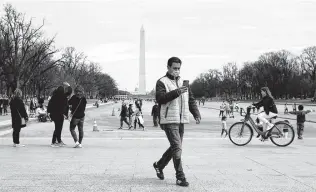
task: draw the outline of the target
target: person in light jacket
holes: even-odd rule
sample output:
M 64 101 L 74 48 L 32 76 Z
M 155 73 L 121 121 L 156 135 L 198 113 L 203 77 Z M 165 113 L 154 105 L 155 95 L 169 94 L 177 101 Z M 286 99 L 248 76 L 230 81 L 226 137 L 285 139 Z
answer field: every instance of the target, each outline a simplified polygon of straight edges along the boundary
M 176 185 L 187 187 L 189 184 L 186 179 L 183 169 L 181 158 L 182 154 L 182 143 L 184 131 L 184 124 L 189 124 L 190 111 L 193 116 L 197 124 L 199 124 L 201 117 L 198 109 L 197 104 L 189 87 L 183 86 L 183 81 L 179 76 L 182 63 L 180 59 L 176 57 L 173 57 L 168 60 L 167 65 L 168 70 L 165 76 L 159 79 L 156 84 L 156 101 L 158 102 L 160 111 L 159 116 L 159 123 L 161 127 L 165 132 L 170 144 L 170 146 L 165 152 L 159 161 L 154 162 L 153 166 L 156 172 L 157 177 L 163 181 L 164 177 L 163 170 L 172 158 L 173 160 L 174 166 L 176 173 Z

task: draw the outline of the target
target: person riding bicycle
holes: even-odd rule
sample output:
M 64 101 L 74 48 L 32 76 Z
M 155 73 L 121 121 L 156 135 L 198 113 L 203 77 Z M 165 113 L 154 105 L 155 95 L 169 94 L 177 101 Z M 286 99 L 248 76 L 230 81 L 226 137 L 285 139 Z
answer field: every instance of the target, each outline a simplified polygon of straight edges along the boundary
M 277 116 L 278 114 L 278 112 L 276 106 L 274 102 L 274 99 L 268 87 L 262 87 L 261 89 L 262 99 L 260 102 L 252 104 L 257 108 L 263 107 L 264 109 L 264 111 L 259 113 L 257 117 L 260 121 L 264 123 L 264 125 L 263 127 L 265 132 L 266 130 L 268 134 L 268 130 L 272 129 L 274 125 L 267 120 L 267 118 L 272 118 Z

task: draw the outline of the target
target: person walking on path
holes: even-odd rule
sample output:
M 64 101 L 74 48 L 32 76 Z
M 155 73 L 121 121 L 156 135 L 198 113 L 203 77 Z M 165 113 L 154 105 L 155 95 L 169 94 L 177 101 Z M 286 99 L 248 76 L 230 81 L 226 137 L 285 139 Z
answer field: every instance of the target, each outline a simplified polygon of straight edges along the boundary
M 129 104 L 128 112 L 129 118 L 130 129 L 129 127 L 130 130 L 133 126 L 132 127 L 133 122 L 133 118 L 135 114 L 134 115 L 133 104 Z
M 151 116 L 153 116 L 153 123 L 156 128 L 158 126 L 159 112 L 159 107 L 157 102 L 155 102 L 155 104 L 152 108 Z
M 52 121 L 54 121 L 55 127 L 53 134 L 51 146 L 54 147 L 60 147 L 65 145 L 62 141 L 61 139 L 61 135 L 63 126 L 64 118 L 68 119 L 68 101 L 64 91 L 64 87 L 63 86 L 59 86 L 54 92 L 52 97 L 48 105 L 47 111 Z M 56 143 L 56 139 L 57 141 L 59 143 Z
M 143 118 L 141 109 L 137 107 L 135 111 L 135 117 L 134 126 L 134 130 L 136 130 L 136 123 L 138 123 L 139 127 L 139 128 L 143 128 L 143 131 L 145 131 L 144 123 L 144 119 Z
M 225 139 L 228 134 L 227 128 L 227 124 L 226 120 L 227 122 L 227 118 L 224 114 L 221 119 L 222 128 L 221 137 L 223 137 L 224 132 L 225 134 L 225 135 L 224 137 Z
M 71 112 L 70 123 L 70 131 L 75 143 L 74 149 L 75 148 L 82 148 L 82 141 L 84 134 L 83 128 L 85 116 L 85 112 L 87 101 L 83 94 L 84 90 L 82 86 L 77 86 L 74 91 L 76 93 L 71 98 L 68 103 L 70 107 Z M 79 140 L 78 138 L 75 130 L 76 126 L 78 127 L 79 136 Z
M 13 147 L 25 147 L 25 145 L 20 144 L 20 140 L 19 140 L 21 128 L 26 126 L 23 121 L 24 119 L 26 124 L 27 120 L 28 122 L 28 116 L 23 102 L 21 98 L 22 95 L 22 91 L 21 90 L 17 88 L 14 92 L 14 96 L 10 102 L 11 117 L 13 132 L 12 137 L 13 135 Z
M 128 109 L 125 102 L 123 101 L 121 110 L 120 115 L 120 128 L 118 129 L 122 129 L 123 125 L 123 121 L 124 122 L 128 125 L 129 129 L 131 128 L 129 122 L 127 121 L 128 113 Z
M 288 114 L 288 110 L 287 101 L 284 106 L 284 114 Z
M 173 57 L 168 60 L 167 65 L 168 70 L 165 76 L 159 79 L 156 84 L 156 99 L 159 105 L 160 111 L 159 115 L 160 115 L 159 122 L 161 127 L 165 132 L 170 144 L 170 146 L 165 152 L 159 161 L 153 163 L 153 166 L 156 172 L 157 177 L 162 180 L 164 179 L 164 175 L 163 170 L 172 158 L 173 160 L 174 166 L 176 173 L 176 184 L 180 186 L 190 186 L 186 179 L 183 169 L 181 157 L 182 155 L 182 143 L 184 131 L 184 124 L 189 124 L 189 117 L 191 112 L 195 119 L 197 124 L 200 123 L 201 116 L 200 115 L 197 104 L 190 89 L 186 86 L 183 86 L 183 82 L 179 75 L 180 75 L 180 70 L 182 63 L 180 59 L 176 57 Z

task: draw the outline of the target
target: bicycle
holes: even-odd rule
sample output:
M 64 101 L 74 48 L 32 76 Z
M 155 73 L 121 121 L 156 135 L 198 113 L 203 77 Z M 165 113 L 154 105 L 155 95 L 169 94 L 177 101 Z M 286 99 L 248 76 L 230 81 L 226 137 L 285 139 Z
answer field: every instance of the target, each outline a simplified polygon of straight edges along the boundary
M 246 117 L 239 122 L 234 123 L 229 129 L 228 133 L 230 141 L 234 144 L 238 146 L 243 146 L 249 143 L 251 140 L 253 136 L 253 128 L 263 139 L 263 141 L 268 139 L 269 138 L 273 144 L 280 147 L 284 147 L 290 145 L 293 141 L 295 137 L 295 135 L 294 128 L 289 124 L 283 121 L 279 121 L 275 123 L 273 127 L 270 130 L 266 131 L 259 131 L 258 127 L 252 118 L 250 113 L 252 108 L 250 105 L 247 109 L 246 116 L 241 113 L 241 117 L 242 116 Z M 236 136 L 241 139 L 248 132 L 249 134 L 248 138 L 246 137 L 246 142 L 241 143 L 237 143 L 233 138 L 233 133 L 236 128 L 237 130 L 237 134 Z M 282 140 L 286 140 L 289 139 L 289 141 L 288 141 L 283 144 L 278 143 L 278 139 Z M 268 120 L 276 119 L 277 117 L 278 116 L 267 119 Z M 248 122 L 249 120 L 250 124 Z

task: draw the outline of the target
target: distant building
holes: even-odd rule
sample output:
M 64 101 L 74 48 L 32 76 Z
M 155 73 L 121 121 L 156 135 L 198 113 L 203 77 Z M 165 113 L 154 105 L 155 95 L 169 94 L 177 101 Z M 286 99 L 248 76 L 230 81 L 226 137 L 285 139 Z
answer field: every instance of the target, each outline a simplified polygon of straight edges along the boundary
M 120 99 L 121 100 L 129 98 L 128 97 L 128 95 L 114 95 L 114 99 Z

